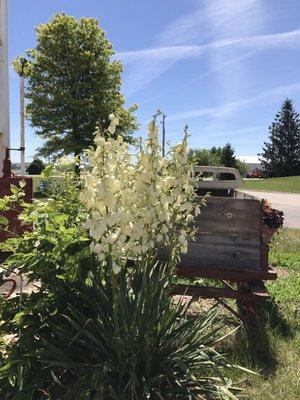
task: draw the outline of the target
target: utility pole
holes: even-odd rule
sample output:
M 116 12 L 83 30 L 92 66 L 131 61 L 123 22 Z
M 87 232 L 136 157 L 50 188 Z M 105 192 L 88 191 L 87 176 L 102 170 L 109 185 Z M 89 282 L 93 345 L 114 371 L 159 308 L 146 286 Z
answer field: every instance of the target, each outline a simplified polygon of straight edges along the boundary
M 24 89 L 24 83 L 25 79 L 24 70 L 27 63 L 27 61 L 25 58 L 21 58 L 20 61 L 21 66 L 20 75 L 20 168 L 21 166 L 20 171 L 21 176 L 25 176 L 25 110 Z
M 4 161 L 6 149 L 10 147 L 10 132 L 9 109 L 9 85 L 8 62 L 8 0 L 0 0 L 0 178 L 2 175 L 3 161 Z

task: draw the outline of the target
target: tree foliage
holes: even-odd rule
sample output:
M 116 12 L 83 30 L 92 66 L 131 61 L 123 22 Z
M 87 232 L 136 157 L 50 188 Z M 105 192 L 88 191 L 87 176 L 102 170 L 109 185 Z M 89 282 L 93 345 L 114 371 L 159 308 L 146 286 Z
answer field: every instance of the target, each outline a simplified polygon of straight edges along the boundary
M 230 143 L 227 143 L 222 149 L 221 153 L 220 158 L 221 165 L 228 167 L 236 168 L 237 164 L 237 161 L 235 156 L 234 155 L 234 150 Z
M 93 134 L 97 125 L 104 131 L 109 124 L 109 116 L 111 112 L 118 116 L 120 121 L 116 134 L 121 134 L 126 140 L 130 140 L 131 134 L 136 128 L 136 120 L 133 113 L 137 106 L 124 109 L 124 98 L 120 91 L 122 66 L 119 61 L 111 60 L 114 53 L 110 42 L 106 39 L 104 31 L 99 27 L 97 18 L 82 18 L 77 21 L 74 17 L 63 14 L 57 14 L 49 23 L 39 25 L 36 29 L 37 37 L 37 43 L 36 47 L 27 51 L 29 61 L 26 66 L 25 73 L 28 77 L 26 90 L 27 106 L 27 115 L 38 136 L 45 140 L 44 145 L 38 150 L 41 156 L 72 154 L 77 155 L 93 144 Z M 20 70 L 20 58 L 14 61 L 15 70 Z
M 269 177 L 291 176 L 300 174 L 300 119 L 299 114 L 295 111 L 292 100 L 286 99 L 283 103 L 279 112 L 277 113 L 274 121 L 269 128 L 269 142 L 264 143 L 263 151 L 260 155 L 263 166 Z
M 247 167 L 245 163 L 237 159 L 234 154 L 234 149 L 230 143 L 228 143 L 223 147 L 215 147 L 215 146 L 210 149 L 191 149 L 189 152 L 189 156 L 193 161 L 195 165 L 204 166 L 219 166 L 232 167 L 238 169 L 242 176 L 247 172 Z
M 26 170 L 26 172 L 30 175 L 40 175 L 44 169 L 45 168 L 44 164 L 42 160 L 38 158 L 35 158 L 30 164 Z
M 193 161 L 195 165 L 204 166 L 209 166 L 207 165 L 214 166 L 219 166 L 220 164 L 220 158 L 218 154 L 214 154 L 210 149 L 191 149 L 189 152 L 189 156 Z

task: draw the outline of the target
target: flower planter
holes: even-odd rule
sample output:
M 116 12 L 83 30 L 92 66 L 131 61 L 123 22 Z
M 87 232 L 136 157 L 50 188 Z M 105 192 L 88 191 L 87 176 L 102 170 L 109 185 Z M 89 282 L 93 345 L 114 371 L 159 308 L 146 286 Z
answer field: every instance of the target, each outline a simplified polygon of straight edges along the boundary
M 263 242 L 267 245 L 269 244 L 273 236 L 277 230 L 277 228 L 272 228 L 268 226 L 263 224 L 262 227 L 262 234 Z

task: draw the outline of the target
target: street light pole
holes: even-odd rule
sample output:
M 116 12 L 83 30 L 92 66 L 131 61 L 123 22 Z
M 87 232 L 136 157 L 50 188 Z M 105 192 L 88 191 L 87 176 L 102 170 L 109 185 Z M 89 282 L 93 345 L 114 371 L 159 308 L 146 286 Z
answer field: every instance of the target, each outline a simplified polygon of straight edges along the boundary
M 21 65 L 20 74 L 20 168 L 21 166 L 20 171 L 21 176 L 25 176 L 25 105 L 24 86 L 25 78 L 24 73 L 24 69 L 27 63 L 27 61 L 25 58 L 21 58 L 20 61 Z

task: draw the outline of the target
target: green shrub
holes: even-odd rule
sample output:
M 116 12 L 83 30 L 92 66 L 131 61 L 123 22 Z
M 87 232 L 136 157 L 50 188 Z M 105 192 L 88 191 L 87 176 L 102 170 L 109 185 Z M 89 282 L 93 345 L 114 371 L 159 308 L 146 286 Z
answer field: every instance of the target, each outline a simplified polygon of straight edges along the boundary
M 63 315 L 53 316 L 49 327 L 51 332 L 43 330 L 38 336 L 42 345 L 38 356 L 49 376 L 47 391 L 52 395 L 64 399 L 146 400 L 175 399 L 195 399 L 199 396 L 218 399 L 233 399 L 231 382 L 223 377 L 225 370 L 229 367 L 224 358 L 215 349 L 218 331 L 215 321 L 217 309 L 213 309 L 203 315 L 193 316 L 188 314 L 188 304 L 174 303 L 169 295 L 170 273 L 164 268 L 156 266 L 137 264 L 133 274 L 121 272 L 116 278 L 117 291 L 113 291 L 111 287 L 95 276 L 89 285 L 84 285 L 68 303 Z M 69 293 L 61 295 L 67 298 Z
M 40 175 L 44 169 L 45 168 L 44 164 L 42 160 L 38 158 L 35 158 L 30 164 L 26 170 L 26 172 L 30 175 Z
M 104 399 L 133 400 L 154 399 L 196 399 L 200 395 L 215 399 L 235 399 L 231 392 L 231 382 L 224 377 L 229 366 L 224 357 L 215 350 L 219 327 L 215 321 L 217 308 L 198 316 L 188 314 L 188 304 L 179 303 L 175 305 L 169 295 L 170 276 L 165 268 L 158 270 L 158 266 L 138 264 L 133 271 L 121 272 L 115 280 L 118 290 L 112 290 L 108 279 L 102 279 L 97 275 L 91 274 L 85 282 L 81 281 L 73 284 L 71 289 L 61 281 L 50 294 L 36 293 L 25 298 L 23 312 L 15 315 L 13 325 L 16 334 L 18 326 L 22 326 L 22 335 L 9 358 L 2 366 L 0 372 L 1 393 L 10 393 L 13 399 Z M 16 313 L 18 304 L 15 299 L 11 301 Z

